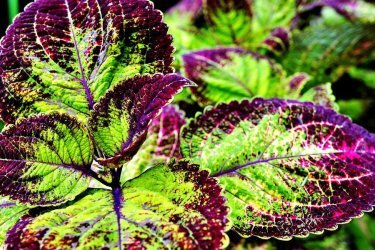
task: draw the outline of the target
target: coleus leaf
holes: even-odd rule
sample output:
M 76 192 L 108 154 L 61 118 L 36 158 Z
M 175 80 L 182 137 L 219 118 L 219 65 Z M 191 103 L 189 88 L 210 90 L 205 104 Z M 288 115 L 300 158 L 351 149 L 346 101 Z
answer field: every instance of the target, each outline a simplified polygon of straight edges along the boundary
M 285 72 L 276 64 L 266 57 L 240 48 L 221 48 L 193 52 L 183 55 L 184 67 L 185 73 L 187 77 L 198 84 L 198 88 L 192 88 L 191 92 L 197 99 L 199 104 L 203 106 L 220 102 L 224 102 L 234 100 L 240 100 L 257 96 L 264 97 L 298 98 L 303 87 L 307 80 L 306 74 L 297 74 L 290 77 L 287 77 Z
M 227 1 L 213 0 L 204 0 L 203 3 L 204 12 L 205 16 L 208 21 L 208 22 L 212 22 L 215 23 L 214 19 L 218 12 L 222 11 L 223 12 L 229 12 L 233 10 L 237 10 L 244 11 L 250 18 L 252 15 L 252 10 L 251 12 L 252 6 L 252 2 L 248 0 L 243 0 L 235 1 L 231 0 Z
M 227 1 L 209 0 L 204 0 L 203 3 L 204 12 L 209 28 L 206 30 L 205 35 L 210 34 L 210 37 L 205 39 L 210 39 L 215 41 L 217 45 L 240 45 L 250 40 L 251 36 L 251 3 L 247 0 L 237 0 L 235 1 L 231 0 Z
M 199 14 L 201 14 L 203 6 L 203 0 L 182 0 L 179 2 L 168 11 L 170 13 L 178 13 L 181 15 L 185 15 L 189 16 L 189 19 L 193 20 L 199 16 Z
M 335 110 L 339 110 L 338 104 L 335 101 L 335 97 L 332 90 L 330 82 L 325 84 L 319 85 L 310 89 L 303 94 L 299 99 L 299 100 L 304 101 L 309 101 L 313 102 L 318 105 L 334 109 Z
M 338 24 L 327 24 L 323 23 L 311 26 L 299 33 L 295 33 L 293 43 L 289 51 L 281 61 L 283 68 L 289 73 L 300 72 L 304 72 L 312 76 L 311 82 L 307 86 L 311 87 L 317 84 L 334 81 L 345 72 L 348 66 L 357 64 L 363 61 L 369 53 L 375 46 L 373 39 L 375 35 L 372 28 L 355 23 L 345 22 Z
M 172 159 L 181 159 L 182 157 L 180 150 L 180 131 L 182 127 L 186 122 L 183 112 L 173 105 L 168 105 L 163 108 L 160 115 L 153 120 L 148 130 L 147 138 L 140 148 L 137 153 L 129 162 L 125 163 L 122 170 L 121 181 L 123 183 L 138 176 L 145 171 L 161 162 L 168 163 Z
M 155 151 L 155 155 L 165 158 L 166 162 L 168 162 L 173 158 L 181 159 L 180 144 L 180 140 L 179 136 L 181 127 L 186 123 L 183 112 L 178 109 L 178 107 L 172 105 L 168 105 L 162 109 L 161 114 L 157 118 L 153 120 L 149 130 L 151 133 L 158 134 L 157 145 Z
M 299 3 L 301 10 L 301 11 L 305 11 L 313 9 L 319 7 L 327 6 L 332 8 L 337 11 L 337 12 L 350 19 L 354 18 L 353 14 L 353 10 L 355 9 L 358 2 L 357 0 L 317 0 L 308 1 L 304 0 Z
M 301 12 L 307 11 L 319 7 L 329 7 L 333 9 L 338 13 L 342 15 L 351 20 L 359 20 L 363 22 L 374 23 L 375 21 L 374 15 L 375 13 L 375 7 L 372 3 L 368 3 L 364 1 L 352 0 L 318 0 L 308 1 L 300 1 L 299 5 Z
M 167 27 L 162 21 L 162 14 L 154 9 L 152 3 L 146 0 L 114 0 L 110 1 L 94 0 L 37 0 L 26 8 L 24 12 L 18 16 L 8 30 L 0 45 L 0 101 L 1 118 L 7 122 L 14 122 L 17 117 L 26 116 L 30 114 L 58 110 L 76 114 L 83 118 L 98 100 L 109 90 L 125 79 L 131 78 L 137 74 L 171 73 L 173 69 L 170 65 L 172 61 L 171 35 L 167 35 Z
M 263 42 L 264 47 L 268 48 L 270 50 L 276 54 L 279 54 L 286 51 L 289 48 L 290 44 L 290 31 L 286 28 L 279 27 L 272 30 L 270 36 L 266 39 Z
M 0 247 L 2 247 L 4 243 L 5 238 L 8 231 L 10 229 L 16 224 L 20 217 L 28 213 L 29 208 L 25 207 L 27 206 L 17 204 L 17 203 L 6 198 L 0 198 Z
M 215 38 L 219 41 L 221 45 L 239 45 L 245 48 L 250 49 L 257 47 L 269 36 L 271 32 L 277 28 L 285 28 L 289 26 L 297 13 L 297 7 L 294 0 L 281 1 L 279 0 L 266 1 L 257 0 L 251 1 L 247 0 L 235 1 L 206 0 L 204 6 L 207 21 L 213 25 L 211 38 Z
M 368 87 L 372 89 L 375 89 L 375 71 L 374 69 L 370 69 L 357 67 L 352 67 L 348 72 L 352 78 L 354 78 L 363 81 L 364 84 Z
M 364 129 L 354 124 L 347 118 L 336 113 L 332 110 L 308 103 L 275 99 L 256 99 L 252 101 L 232 102 L 228 104 L 221 104 L 200 115 L 183 129 L 181 142 L 182 154 L 193 162 L 210 171 L 210 175 L 219 179 L 231 210 L 230 218 L 233 222 L 234 230 L 245 236 L 253 235 L 266 238 L 272 237 L 287 239 L 293 236 L 305 236 L 310 233 L 318 233 L 326 229 L 336 228 L 338 223 L 348 222 L 351 218 L 361 215 L 363 211 L 370 211 L 375 203 L 375 136 Z
M 160 112 L 165 105 L 172 100 L 173 96 L 181 91 L 184 86 L 195 86 L 190 81 L 176 74 L 162 75 L 158 74 L 153 76 L 138 76 L 132 79 L 123 82 L 107 93 L 95 107 L 89 120 L 89 124 L 94 137 L 97 153 L 97 160 L 100 164 L 111 167 L 119 167 L 125 162 L 129 161 L 136 153 L 146 137 L 148 128 L 151 122 Z
M 292 0 L 275 0 L 267 1 L 257 0 L 253 0 L 252 6 L 254 15 L 251 22 L 252 30 L 252 35 L 253 43 L 258 45 L 268 37 L 273 36 L 285 37 L 285 34 L 280 34 L 280 30 L 288 29 L 291 25 L 293 20 L 297 14 L 297 8 L 296 1 Z M 287 40 L 282 39 L 283 43 Z
M 151 169 L 138 178 L 126 183 L 122 189 L 116 189 L 112 192 L 104 190 L 91 191 L 88 195 L 80 199 L 73 204 L 44 214 L 31 220 L 19 222 L 10 232 L 6 241 L 7 247 L 17 249 L 30 246 L 41 248 L 113 249 L 146 249 L 150 248 L 161 249 L 218 249 L 225 240 L 224 230 L 227 222 L 226 216 L 228 212 L 224 198 L 221 194 L 221 189 L 214 178 L 209 178 L 207 171 L 198 171 L 198 166 L 181 162 L 168 167 L 160 166 Z
M 75 119 L 67 115 L 54 114 L 46 115 L 33 116 L 27 119 L 20 120 L 14 125 L 6 127 L 0 136 L 0 194 L 19 201 L 25 204 L 46 206 L 60 204 L 73 199 L 89 187 L 91 172 L 90 168 L 92 161 L 93 147 L 86 128 Z

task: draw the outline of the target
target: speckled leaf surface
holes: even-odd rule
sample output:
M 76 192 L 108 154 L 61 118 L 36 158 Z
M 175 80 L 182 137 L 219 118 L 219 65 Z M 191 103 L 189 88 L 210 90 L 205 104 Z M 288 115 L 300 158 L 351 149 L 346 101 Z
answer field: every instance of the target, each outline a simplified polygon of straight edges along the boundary
M 97 148 L 97 161 L 102 164 L 111 167 L 118 167 L 123 163 L 130 160 L 139 149 L 146 137 L 148 128 L 153 119 L 159 114 L 162 108 L 172 100 L 173 96 L 181 91 L 183 87 L 195 85 L 188 80 L 176 74 L 161 75 L 160 74 L 152 76 L 138 76 L 120 84 L 106 95 L 95 108 L 91 115 L 89 122 Z
M 319 85 L 310 89 L 303 94 L 299 99 L 299 100 L 304 101 L 310 101 L 321 106 L 331 108 L 335 110 L 339 110 L 338 104 L 335 101 L 335 97 L 333 93 L 332 88 L 330 83 L 325 84 Z
M 8 122 L 14 122 L 16 117 L 42 112 L 58 110 L 76 114 L 83 118 L 106 91 L 112 88 L 120 82 L 137 74 L 154 73 L 171 73 L 172 51 L 171 36 L 167 35 L 167 27 L 162 21 L 162 16 L 160 12 L 153 9 L 153 4 L 146 0 L 114 0 L 110 1 L 98 0 L 37 0 L 26 8 L 24 12 L 18 16 L 8 30 L 0 45 L 0 101 L 1 118 Z
M 27 214 L 28 210 L 29 210 L 26 206 L 22 205 L 18 205 L 17 203 L 6 198 L 0 198 L 0 248 L 3 246 L 8 230 L 12 228 L 23 215 Z
M 123 165 L 123 168 L 121 178 L 122 183 L 128 180 L 136 177 L 148 169 L 156 165 L 160 162 L 168 163 L 173 159 L 181 159 L 182 156 L 180 150 L 180 131 L 182 127 L 186 122 L 183 112 L 173 105 L 168 105 L 163 108 L 160 115 L 153 120 L 148 130 L 147 138 L 140 148 L 136 155 L 128 162 Z
M 162 109 L 161 114 L 155 119 L 153 121 L 149 129 L 150 133 L 158 134 L 157 146 L 155 151 L 155 155 L 165 158 L 166 162 L 168 162 L 173 158 L 181 159 L 180 144 L 180 139 L 179 137 L 181 128 L 186 122 L 184 117 L 184 113 L 175 106 L 169 105 Z
M 79 194 L 86 190 L 89 184 L 90 178 L 90 167 L 92 162 L 93 146 L 89 138 L 87 130 L 75 119 L 67 115 L 52 114 L 46 115 L 33 116 L 27 119 L 20 120 L 14 125 L 5 128 L 0 137 L 0 194 L 19 201 L 25 204 L 38 205 L 56 205 L 73 199 Z
M 236 231 L 245 236 L 255 235 L 264 238 L 274 237 L 282 239 L 288 239 L 293 236 L 305 236 L 311 233 L 318 233 L 326 229 L 334 229 L 339 224 L 361 215 L 363 211 L 370 211 L 375 203 L 375 135 L 354 124 L 347 118 L 338 114 L 332 110 L 308 103 L 275 99 L 254 99 L 253 101 L 233 102 L 216 106 L 190 122 L 182 133 L 181 145 L 183 156 L 191 158 L 193 162 L 210 171 L 210 175 L 218 178 L 225 191 L 225 195 L 232 210 L 230 217 Z
M 286 73 L 277 64 L 266 57 L 240 48 L 221 48 L 196 51 L 183 55 L 184 67 L 185 75 L 197 84 L 198 88 L 192 88 L 191 91 L 201 106 L 236 100 L 240 100 L 257 96 L 269 98 L 273 97 L 290 98 L 297 99 L 308 77 L 303 74 L 298 74 L 288 77 Z
M 23 247 L 34 246 L 38 248 L 51 249 L 56 248 L 69 249 L 73 248 L 78 249 L 218 249 L 220 245 L 225 243 L 224 231 L 228 209 L 224 204 L 225 200 L 221 193 L 221 189 L 214 178 L 209 178 L 207 171 L 199 172 L 197 166 L 182 162 L 169 167 L 160 166 L 147 171 L 144 175 L 125 184 L 122 191 L 117 189 L 112 192 L 103 190 L 93 191 L 70 206 L 44 214 L 34 219 L 19 222 L 10 232 L 6 241 L 7 247 L 19 249 Z

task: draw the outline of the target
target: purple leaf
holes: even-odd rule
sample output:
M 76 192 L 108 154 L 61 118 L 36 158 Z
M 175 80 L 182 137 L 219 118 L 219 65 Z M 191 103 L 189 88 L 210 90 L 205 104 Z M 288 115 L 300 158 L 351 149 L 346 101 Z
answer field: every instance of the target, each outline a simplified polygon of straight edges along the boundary
M 181 91 L 184 86 L 194 86 L 190 81 L 176 74 L 145 76 L 143 77 L 139 76 L 119 84 L 114 90 L 107 93 L 106 95 L 95 108 L 91 115 L 89 123 L 94 136 L 98 152 L 97 159 L 101 164 L 112 167 L 118 167 L 123 163 L 130 160 L 139 149 L 146 137 L 148 128 L 151 122 L 160 112 L 162 108 L 172 100 L 173 96 Z
M 225 195 L 232 210 L 230 217 L 236 231 L 245 236 L 274 237 L 282 239 L 289 239 L 293 236 L 305 236 L 311 233 L 319 233 L 326 229 L 336 229 L 338 224 L 347 222 L 352 218 L 359 216 L 365 211 L 371 211 L 375 203 L 375 135 L 352 123 L 348 118 L 338 114 L 332 110 L 310 103 L 277 99 L 255 99 L 252 101 L 232 102 L 228 104 L 221 104 L 208 110 L 192 121 L 182 132 L 181 145 L 183 156 L 189 157 L 191 161 L 210 171 L 210 175 L 219 179 L 225 190 Z
M 194 19 L 202 12 L 203 4 L 203 0 L 181 0 L 181 1 L 170 9 L 169 10 L 168 12 L 171 13 L 177 12 L 181 14 L 182 15 L 187 15 L 191 16 L 192 19 Z
M 308 75 L 304 73 L 298 73 L 290 79 L 289 85 L 290 89 L 295 91 L 300 92 L 300 91 L 304 86 L 309 79 L 310 79 L 309 75 Z
M 153 9 L 153 4 L 146 0 L 36 0 L 26 8 L 24 12 L 18 16 L 8 30 L 0 45 L 0 115 L 3 120 L 12 123 L 18 117 L 49 111 L 65 111 L 85 117 L 96 102 L 104 95 L 107 90 L 112 88 L 122 81 L 131 78 L 137 74 L 171 73 L 174 69 L 171 67 L 172 57 L 171 35 L 167 35 L 167 26 L 162 21 L 162 16 L 160 12 Z
M 332 8 L 338 13 L 344 16 L 349 19 L 354 19 L 355 17 L 354 13 L 356 8 L 358 4 L 358 0 L 315 0 L 313 1 L 302 1 L 301 5 L 304 11 L 314 9 L 314 8 L 327 6 Z
M 56 205 L 73 199 L 88 188 L 92 172 L 90 169 L 92 161 L 93 146 L 88 135 L 87 129 L 75 119 L 67 115 L 53 114 L 45 115 L 33 116 L 27 119 L 20 120 L 14 125 L 6 128 L 0 136 L 0 194 L 22 202 L 22 203 L 34 205 Z
M 2 247 L 8 231 L 18 222 L 19 218 L 23 216 L 29 212 L 29 208 L 27 206 L 18 204 L 16 202 L 0 196 L 0 247 Z
M 181 159 L 180 144 L 180 131 L 183 125 L 185 125 L 186 121 L 184 117 L 184 113 L 180 111 L 176 106 L 168 105 L 162 109 L 161 113 L 158 117 L 154 119 L 149 129 L 149 134 L 157 134 L 157 146 L 154 152 L 155 156 L 164 157 L 167 163 L 172 158 Z
M 285 51 L 289 48 L 290 42 L 290 33 L 287 29 L 282 27 L 278 27 L 271 31 L 271 34 L 263 43 L 265 46 L 276 53 L 280 53 Z

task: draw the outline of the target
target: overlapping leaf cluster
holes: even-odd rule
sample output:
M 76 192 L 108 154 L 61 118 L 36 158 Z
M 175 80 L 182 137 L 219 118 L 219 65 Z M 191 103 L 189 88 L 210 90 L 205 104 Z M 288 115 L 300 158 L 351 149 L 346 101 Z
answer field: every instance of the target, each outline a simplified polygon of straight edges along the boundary
M 370 61 L 367 50 L 373 48 L 371 26 L 373 21 L 365 15 L 362 2 L 308 1 L 251 1 L 183 0 L 169 11 L 165 17 L 175 41 L 177 59 L 173 65 L 172 38 L 160 12 L 147 0 L 35 0 L 15 19 L 0 44 L 0 117 L 7 124 L 0 136 L 0 246 L 9 249 L 218 249 L 229 245 L 226 231 L 232 230 L 244 237 L 255 236 L 263 238 L 289 239 L 333 229 L 372 209 L 375 203 L 375 136 L 338 113 L 330 82 L 356 63 Z M 317 17 L 302 17 L 320 6 L 330 6 L 352 22 L 330 13 Z M 182 109 L 189 113 L 199 110 L 199 106 L 206 108 L 187 121 Z M 190 90 L 177 97 L 176 105 L 168 105 L 185 86 Z M 351 68 L 350 73 L 359 76 L 366 75 L 361 68 Z M 308 18 L 313 18 L 315 23 L 302 27 Z M 188 109 L 181 100 L 190 105 L 199 104 Z M 175 67 L 184 75 L 173 73 Z
M 330 85 L 347 72 L 354 72 L 354 77 L 358 77 L 356 69 L 357 65 L 368 68 L 374 60 L 374 20 L 370 18 L 375 12 L 374 5 L 361 1 L 269 1 L 228 1 L 183 1 L 166 14 L 166 20 L 174 37 L 177 50 L 177 58 L 175 66 L 188 77 L 198 81 L 198 89 L 191 89 L 191 94 L 201 106 L 231 99 L 251 98 L 255 96 L 297 99 L 323 104 L 337 108 L 336 104 L 331 103 L 335 100 Z M 292 76 L 306 76 L 293 89 L 289 84 Z M 274 87 L 275 75 L 281 83 Z M 313 16 L 320 7 L 321 15 Z M 266 61 L 261 59 L 267 59 L 271 65 L 265 65 Z M 222 90 L 230 87 L 231 91 Z M 272 75 L 268 71 L 276 71 Z
M 188 80 L 173 73 L 171 36 L 167 34 L 167 26 L 162 21 L 162 14 L 153 8 L 152 3 L 146 0 L 112 1 L 38 0 L 31 4 L 16 19 L 1 42 L 0 62 L 1 118 L 8 124 L 0 136 L 0 193 L 3 198 L 0 205 L 1 245 L 9 249 L 53 248 L 106 249 L 144 248 L 151 247 L 166 248 L 175 247 L 187 249 L 203 248 L 207 249 L 218 248 L 224 236 L 227 210 L 217 181 L 196 166 L 185 161 L 178 162 L 170 160 L 179 155 L 178 132 L 184 122 L 183 118 L 170 116 L 170 112 L 180 113 L 173 107 L 166 107 L 159 117 L 161 111 L 183 87 L 194 85 Z M 144 157 L 144 147 L 151 147 L 149 158 Z M 150 166 L 154 168 L 135 179 Z M 162 161 L 153 160 L 153 155 L 158 156 Z M 135 156 L 141 147 L 141 155 Z

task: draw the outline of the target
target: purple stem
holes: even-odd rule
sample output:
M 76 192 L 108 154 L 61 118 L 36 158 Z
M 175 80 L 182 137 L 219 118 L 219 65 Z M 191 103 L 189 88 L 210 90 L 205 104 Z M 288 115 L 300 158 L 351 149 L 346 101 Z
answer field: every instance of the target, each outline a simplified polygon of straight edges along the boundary
M 121 250 L 122 250 L 122 246 L 121 231 L 121 220 L 122 214 L 121 216 L 122 198 L 122 193 L 121 188 L 114 188 L 112 192 L 113 193 L 114 203 L 114 208 L 116 215 L 117 219 L 118 231 L 118 249 Z
M 77 52 L 78 61 L 82 78 L 81 79 L 80 81 L 84 88 L 86 96 L 87 102 L 88 100 L 89 109 L 92 110 L 94 104 L 91 92 L 88 85 L 87 79 L 86 79 L 84 71 L 83 66 L 80 55 L 80 51 L 79 50 L 78 45 L 75 34 L 73 25 L 71 24 L 72 35 L 76 52 Z M 69 5 L 66 2 L 67 6 Z M 69 10 L 68 11 L 69 13 Z

